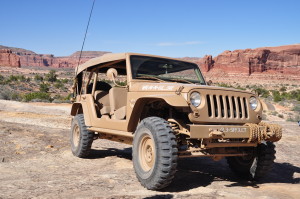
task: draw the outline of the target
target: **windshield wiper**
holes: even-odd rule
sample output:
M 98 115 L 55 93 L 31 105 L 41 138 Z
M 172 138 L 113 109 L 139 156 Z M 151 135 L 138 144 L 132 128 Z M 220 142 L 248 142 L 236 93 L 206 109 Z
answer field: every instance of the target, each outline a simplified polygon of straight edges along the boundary
M 139 76 L 134 78 L 141 79 L 147 79 L 158 80 L 160 82 L 165 82 L 165 81 L 159 78 L 151 76 L 147 76 L 146 75 L 142 76 Z

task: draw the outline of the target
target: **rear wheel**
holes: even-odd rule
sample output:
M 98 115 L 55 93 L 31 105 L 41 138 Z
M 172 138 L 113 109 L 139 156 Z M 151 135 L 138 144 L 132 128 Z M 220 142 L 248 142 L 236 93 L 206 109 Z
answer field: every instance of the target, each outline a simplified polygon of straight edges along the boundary
M 82 158 L 84 158 L 88 156 L 90 152 L 92 143 L 93 141 L 94 133 L 87 130 L 87 126 L 85 125 L 84 118 L 83 114 L 79 114 L 75 116 L 72 121 L 71 134 L 70 138 L 71 146 L 72 153 L 76 156 Z
M 232 170 L 234 172 L 239 176 L 245 178 L 253 180 L 258 180 L 264 177 L 271 169 L 273 165 L 275 158 L 275 145 L 271 142 L 263 142 L 257 146 L 257 149 L 251 155 L 240 157 L 227 157 L 227 162 L 229 166 Z
M 161 189 L 169 185 L 174 177 L 176 171 L 177 163 L 177 144 L 175 140 L 175 136 L 168 122 L 161 118 L 157 117 L 148 117 L 141 121 L 136 130 L 133 143 L 133 163 L 136 175 L 141 184 L 146 188 L 152 190 L 156 190 Z

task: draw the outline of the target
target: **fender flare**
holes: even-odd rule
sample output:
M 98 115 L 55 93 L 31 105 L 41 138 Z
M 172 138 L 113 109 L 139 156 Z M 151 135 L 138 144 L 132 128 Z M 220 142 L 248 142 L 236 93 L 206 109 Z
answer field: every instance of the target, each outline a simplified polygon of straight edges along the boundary
M 188 103 L 183 96 L 179 95 L 169 94 L 162 94 L 158 95 L 148 95 L 137 99 L 137 100 L 134 104 L 134 106 L 129 119 L 128 127 L 128 131 L 130 132 L 134 132 L 138 124 L 141 114 L 146 103 L 152 100 L 160 100 L 164 101 L 169 105 L 175 107 L 189 107 Z
M 71 113 L 69 113 L 73 116 L 75 116 L 80 108 L 82 108 L 82 107 L 81 103 L 73 103 L 71 109 Z

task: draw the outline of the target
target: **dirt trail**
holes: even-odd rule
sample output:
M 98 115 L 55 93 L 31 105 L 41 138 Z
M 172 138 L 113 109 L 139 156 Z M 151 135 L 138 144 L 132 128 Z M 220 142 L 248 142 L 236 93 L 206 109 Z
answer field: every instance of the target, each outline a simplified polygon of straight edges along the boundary
M 257 184 L 241 180 L 232 173 L 224 160 L 216 162 L 206 158 L 181 159 L 179 162 L 178 171 L 173 183 L 167 189 L 160 191 L 148 191 L 140 185 L 135 176 L 131 160 L 131 146 L 103 140 L 96 140 L 93 144 L 93 151 L 90 159 L 82 159 L 74 157 L 71 153 L 69 147 L 69 128 L 71 119 L 69 115 L 70 105 L 65 105 L 41 103 L 25 103 L 0 100 L 0 198 L 232 198 L 299 198 L 300 192 L 300 154 L 299 147 L 300 137 L 299 133 L 300 127 L 295 123 L 275 121 L 284 126 L 284 137 L 277 145 L 277 158 L 273 169 L 268 178 Z

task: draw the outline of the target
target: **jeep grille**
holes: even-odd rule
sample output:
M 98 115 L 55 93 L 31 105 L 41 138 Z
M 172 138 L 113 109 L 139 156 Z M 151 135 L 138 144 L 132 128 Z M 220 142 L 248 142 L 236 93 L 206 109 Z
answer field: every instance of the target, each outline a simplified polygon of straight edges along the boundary
M 208 111 L 208 116 L 212 118 L 226 118 L 230 119 L 234 118 L 239 119 L 244 119 L 248 118 L 248 112 L 249 114 L 247 99 L 244 97 L 229 96 L 217 95 L 206 95 L 206 99 Z

